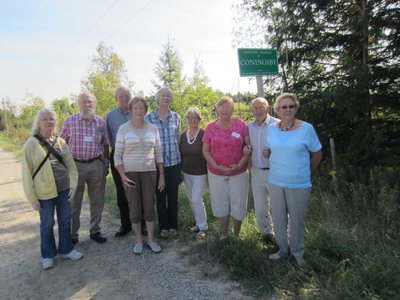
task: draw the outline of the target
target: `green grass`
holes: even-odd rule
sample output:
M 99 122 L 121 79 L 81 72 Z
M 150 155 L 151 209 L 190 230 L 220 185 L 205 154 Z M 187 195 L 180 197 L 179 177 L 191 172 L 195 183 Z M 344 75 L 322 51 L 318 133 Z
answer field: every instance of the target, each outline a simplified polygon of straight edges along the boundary
M 384 235 L 381 215 L 384 210 L 371 213 L 349 211 L 338 198 L 344 197 L 333 194 L 329 191 L 322 192 L 318 186 L 314 186 L 306 227 L 305 243 L 306 251 L 306 265 L 300 268 L 293 260 L 278 262 L 270 261 L 267 256 L 276 250 L 273 245 L 264 243 L 258 231 L 250 194 L 247 216 L 243 222 L 240 240 L 229 239 L 220 241 L 218 220 L 212 216 L 209 193 L 205 193 L 205 202 L 208 216 L 209 232 L 205 240 L 199 240 L 188 229 L 196 223 L 182 184 L 179 190 L 179 222 L 182 254 L 191 256 L 191 262 L 202 270 L 205 277 L 211 278 L 228 275 L 229 279 L 238 281 L 256 298 L 262 298 L 274 295 L 284 299 L 400 299 L 400 240 L 398 235 Z M 393 190 L 385 196 L 386 205 L 390 198 L 391 209 L 398 199 L 398 190 Z M 108 178 L 107 191 L 112 198 L 112 178 Z M 114 200 L 107 207 L 117 206 Z M 400 202 L 395 209 L 398 217 Z M 116 209 L 113 213 L 118 217 Z
M 191 234 L 182 235 L 191 246 L 190 252 L 202 256 L 201 263 L 212 267 L 216 262 L 229 273 L 232 280 L 237 280 L 257 297 L 262 297 L 273 294 L 282 299 L 400 299 L 400 241 L 398 227 L 399 222 L 393 217 L 399 215 L 400 209 L 399 192 L 398 188 L 388 190 L 387 186 L 381 187 L 380 204 L 387 206 L 372 212 L 367 209 L 354 211 L 343 205 L 342 198 L 350 202 L 356 193 L 360 193 L 366 188 L 361 186 L 357 192 L 353 190 L 351 194 L 338 195 L 329 190 L 322 192 L 318 183 L 313 190 L 306 227 L 305 245 L 306 249 L 306 265 L 300 269 L 293 260 L 278 262 L 270 261 L 267 256 L 276 250 L 272 245 L 268 245 L 263 242 L 257 228 L 251 197 L 249 199 L 249 211 L 242 225 L 241 240 L 233 240 L 219 241 L 219 222 L 212 216 L 208 192 L 205 197 L 210 229 L 206 240 L 201 242 L 192 242 L 194 238 Z M 181 186 L 179 201 L 180 208 L 179 213 L 180 227 L 183 232 L 194 223 L 193 215 L 182 187 Z M 320 180 L 331 181 L 322 174 Z M 389 235 L 387 228 L 396 233 Z M 207 267 L 203 271 L 207 277 Z
M 4 132 L 0 132 L 0 147 L 5 150 L 13 153 L 17 160 L 21 159 L 22 152 L 23 146 L 22 148 L 23 142 L 24 141 L 19 140 L 19 139 L 7 136 Z

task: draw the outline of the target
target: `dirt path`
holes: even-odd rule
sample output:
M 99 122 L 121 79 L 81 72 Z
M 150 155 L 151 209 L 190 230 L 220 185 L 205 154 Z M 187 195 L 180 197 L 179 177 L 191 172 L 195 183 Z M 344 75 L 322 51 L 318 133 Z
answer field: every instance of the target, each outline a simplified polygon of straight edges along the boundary
M 238 284 L 221 278 L 217 279 L 205 279 L 197 268 L 189 263 L 189 257 L 181 255 L 175 242 L 160 242 L 164 250 L 159 254 L 153 254 L 147 248 L 141 256 L 133 255 L 133 235 L 118 239 L 113 236 L 117 223 L 106 216 L 103 221 L 102 231 L 108 238 L 108 242 L 100 245 L 88 239 L 88 206 L 83 207 L 83 211 L 80 241 L 75 248 L 86 256 L 78 262 L 56 258 L 54 268 L 43 272 L 40 263 L 39 234 L 39 215 L 31 207 L 24 197 L 21 180 L 21 168 L 12 155 L 0 149 L 0 289 L 0 299 L 7 299 L 170 299 L 252 299 L 241 294 Z

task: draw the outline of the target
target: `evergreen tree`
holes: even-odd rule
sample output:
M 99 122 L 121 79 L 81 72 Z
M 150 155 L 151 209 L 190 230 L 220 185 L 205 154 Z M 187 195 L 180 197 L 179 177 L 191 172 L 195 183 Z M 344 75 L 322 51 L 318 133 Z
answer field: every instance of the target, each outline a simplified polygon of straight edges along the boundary
M 154 69 L 155 75 L 156 73 L 157 80 L 153 80 L 153 85 L 157 90 L 162 87 L 165 86 L 169 87 L 173 92 L 173 102 L 171 106 L 173 110 L 177 111 L 178 113 L 182 115 L 183 106 L 182 97 L 183 92 L 185 88 L 185 80 L 182 74 L 183 64 L 178 51 L 168 38 L 167 44 L 163 45 L 163 49 L 161 54 L 159 58 L 159 61 Z M 153 109 L 156 107 L 156 103 L 150 103 Z

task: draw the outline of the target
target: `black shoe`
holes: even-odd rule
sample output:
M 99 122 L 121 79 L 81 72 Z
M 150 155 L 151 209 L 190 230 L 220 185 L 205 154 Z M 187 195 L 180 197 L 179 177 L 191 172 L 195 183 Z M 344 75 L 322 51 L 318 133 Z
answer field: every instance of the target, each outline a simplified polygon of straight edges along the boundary
M 125 236 L 130 232 L 132 231 L 131 227 L 130 229 L 120 228 L 119 231 L 118 230 L 115 234 L 115 237 L 121 237 Z
M 75 245 L 76 244 L 80 241 L 79 240 L 78 238 L 72 238 L 71 240 L 73 245 L 74 244 Z
M 103 237 L 100 232 L 98 232 L 94 234 L 90 234 L 90 239 L 91 239 L 97 242 L 98 243 L 105 243 L 107 240 L 107 238 Z

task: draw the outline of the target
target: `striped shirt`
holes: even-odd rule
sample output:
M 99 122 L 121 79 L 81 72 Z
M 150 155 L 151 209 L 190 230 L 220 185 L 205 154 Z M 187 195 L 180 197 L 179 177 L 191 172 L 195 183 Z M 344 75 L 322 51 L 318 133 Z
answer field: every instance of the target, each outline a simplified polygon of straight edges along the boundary
M 122 165 L 124 166 L 125 172 L 137 172 L 156 171 L 156 163 L 163 163 L 162 151 L 159 133 L 157 127 L 149 122 L 145 122 L 146 124 L 143 129 L 134 128 L 130 122 L 124 123 L 126 124 L 121 125 L 117 133 L 114 156 L 115 166 Z
M 164 121 L 159 118 L 157 114 L 157 108 L 156 110 L 145 116 L 146 120 L 153 124 L 157 126 L 160 135 L 161 143 L 163 151 L 163 159 L 165 167 L 174 166 L 180 163 L 181 159 L 179 150 L 180 128 L 180 117 L 176 112 L 169 110 L 169 114 L 166 120 Z
M 96 115 L 88 123 L 83 119 L 79 113 L 69 116 L 64 122 L 60 135 L 67 143 L 74 159 L 81 160 L 88 160 L 96 158 L 103 154 L 105 147 L 108 147 L 109 141 L 105 121 Z

